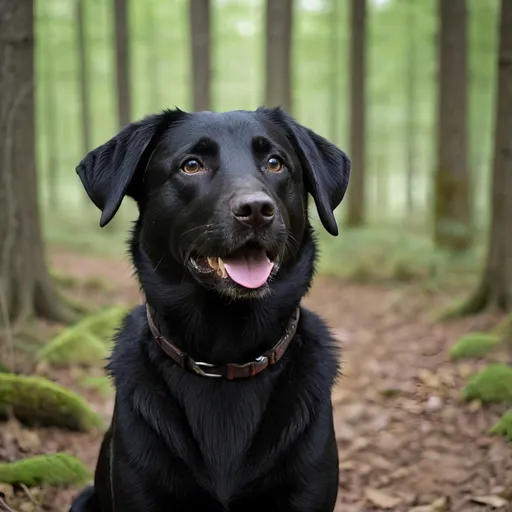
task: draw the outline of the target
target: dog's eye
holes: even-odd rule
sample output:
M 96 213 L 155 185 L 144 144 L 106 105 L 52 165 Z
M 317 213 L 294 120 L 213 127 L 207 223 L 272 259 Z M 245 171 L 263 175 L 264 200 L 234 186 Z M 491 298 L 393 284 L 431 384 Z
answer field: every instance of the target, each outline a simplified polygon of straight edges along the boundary
M 267 171 L 272 172 L 280 172 L 282 169 L 283 164 L 282 164 L 281 160 L 276 157 L 272 157 L 270 158 L 269 158 L 266 165 Z
M 203 168 L 200 163 L 196 160 L 192 159 L 186 162 L 185 162 L 181 168 L 182 171 L 187 174 L 193 174 L 198 172 L 202 170 Z

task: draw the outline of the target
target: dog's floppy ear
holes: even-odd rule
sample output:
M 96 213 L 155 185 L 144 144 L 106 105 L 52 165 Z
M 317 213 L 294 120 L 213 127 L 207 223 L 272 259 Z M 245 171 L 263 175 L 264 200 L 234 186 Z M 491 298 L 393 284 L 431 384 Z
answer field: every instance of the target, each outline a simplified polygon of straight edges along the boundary
M 78 174 L 88 195 L 93 202 L 102 212 L 99 226 L 103 227 L 111 221 L 119 208 L 125 195 L 129 195 L 137 200 L 137 187 L 153 150 L 160 135 L 168 125 L 169 117 L 173 117 L 171 112 L 164 113 L 147 117 L 140 121 L 130 124 L 124 128 L 114 137 L 104 144 L 89 152 L 76 168 Z
M 303 126 L 280 108 L 272 109 L 259 109 L 284 129 L 300 161 L 304 174 L 306 188 L 313 198 L 321 221 L 325 229 L 334 237 L 339 233 L 334 213 L 335 208 L 340 204 L 348 187 L 351 165 L 350 159 L 343 151 L 323 137 Z

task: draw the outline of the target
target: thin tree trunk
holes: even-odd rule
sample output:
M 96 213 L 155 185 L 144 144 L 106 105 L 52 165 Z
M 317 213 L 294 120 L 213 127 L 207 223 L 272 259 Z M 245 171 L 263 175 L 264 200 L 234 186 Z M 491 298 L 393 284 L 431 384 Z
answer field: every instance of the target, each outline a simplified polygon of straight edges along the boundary
M 436 244 L 440 247 L 454 251 L 463 251 L 468 249 L 471 243 L 470 193 L 467 157 L 467 87 L 468 81 L 467 58 L 467 9 L 465 0 L 438 0 L 440 19 L 439 56 L 439 78 L 437 164 L 435 180 L 435 204 L 434 235 Z
M 157 32 L 156 28 L 157 24 L 155 13 L 155 6 L 153 0 L 148 0 L 146 6 L 146 32 L 147 42 L 147 79 L 149 83 L 148 113 L 163 108 L 160 92 L 160 64 L 157 51 L 158 47 Z
M 351 30 L 350 53 L 350 98 L 351 120 L 350 147 L 353 170 L 348 197 L 348 207 L 347 226 L 352 227 L 362 226 L 365 222 L 365 138 L 366 134 L 365 119 L 365 82 L 366 60 L 366 0 L 351 0 Z
M 512 311 L 512 148 L 512 2 L 508 0 L 501 0 L 501 15 L 498 66 L 498 82 L 493 169 L 493 180 L 491 201 L 492 213 L 489 247 L 486 265 L 480 285 L 475 294 L 466 306 L 465 313 L 475 313 L 487 307 L 496 307 L 504 311 Z
M 193 111 L 202 111 L 211 109 L 211 40 L 210 17 L 210 0 L 189 0 L 190 12 L 189 11 L 190 26 L 190 35 L 192 71 L 193 107 Z
M 293 0 L 267 0 L 266 5 L 266 59 L 265 92 L 265 105 L 269 107 L 278 106 L 291 113 L 292 109 L 292 74 L 291 51 L 293 19 Z
M 91 117 L 89 87 L 89 72 L 87 46 L 86 17 L 85 14 L 85 0 L 76 0 L 76 10 L 77 32 L 78 39 L 77 44 L 78 49 L 79 71 L 79 89 L 81 108 L 82 134 L 82 154 L 85 155 L 91 148 Z
M 15 330 L 34 314 L 54 320 L 68 320 L 69 316 L 62 308 L 53 290 L 46 266 L 40 224 L 37 193 L 37 175 L 35 167 L 34 100 L 34 58 L 33 1 L 0 0 L 0 224 L 0 323 L 5 331 Z
M 338 81 L 338 71 L 340 67 L 339 63 L 340 49 L 340 43 L 338 35 L 340 30 L 339 13 L 339 8 L 340 4 L 339 0 L 331 0 L 331 8 L 329 12 L 330 38 L 330 63 L 329 67 L 330 71 L 330 137 L 332 141 L 336 142 L 338 137 L 338 130 L 340 122 L 339 106 L 340 88 Z
M 43 89 L 44 93 L 45 129 L 45 137 L 47 145 L 47 174 L 48 208 L 53 211 L 58 209 L 60 200 L 58 190 L 59 151 L 56 131 L 58 112 L 58 103 L 55 93 L 55 57 L 53 43 L 54 40 L 52 32 L 46 26 L 46 41 L 43 47 L 44 51 L 44 58 L 46 62 L 46 72 L 44 76 L 44 82 Z M 48 24 L 48 18 L 44 21 Z
M 406 147 L 406 210 L 409 216 L 414 212 L 414 183 L 416 171 L 415 159 L 416 157 L 416 146 L 415 144 L 416 132 L 416 37 L 415 32 L 416 28 L 415 3 L 409 2 L 406 6 L 407 11 L 406 22 L 407 39 L 406 80 L 406 131 L 405 135 Z
M 114 0 L 115 14 L 114 18 L 115 30 L 116 66 L 117 93 L 118 111 L 118 120 L 119 128 L 125 127 L 131 120 L 131 103 L 130 70 L 129 38 L 128 17 L 128 0 Z

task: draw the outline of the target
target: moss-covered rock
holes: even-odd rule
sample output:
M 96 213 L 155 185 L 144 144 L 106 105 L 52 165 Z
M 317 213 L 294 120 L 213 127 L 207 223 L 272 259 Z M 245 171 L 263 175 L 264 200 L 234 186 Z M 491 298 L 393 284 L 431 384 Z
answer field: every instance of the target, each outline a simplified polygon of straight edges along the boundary
M 509 441 L 512 442 L 512 410 L 508 410 L 502 417 L 490 430 L 490 434 L 500 435 L 504 437 Z
M 73 326 L 64 330 L 37 353 L 37 361 L 47 361 L 54 364 L 91 364 L 99 362 L 107 357 L 115 330 L 120 324 L 128 309 L 124 307 L 117 307 L 104 310 L 85 318 Z
M 498 336 L 494 334 L 484 333 L 471 333 L 463 336 L 454 344 L 450 351 L 450 356 L 452 359 L 469 358 L 476 358 L 483 357 L 491 351 L 498 345 L 500 340 Z
M 102 422 L 98 415 L 91 410 L 83 398 L 72 392 L 52 382 L 40 377 L 31 377 L 4 373 L 0 373 L 0 415 L 5 417 L 8 413 L 12 413 L 19 420 L 28 424 L 39 424 L 47 426 L 53 426 L 64 427 L 79 431 L 89 431 L 102 426 Z
M 64 330 L 45 346 L 37 352 L 37 361 L 47 361 L 55 365 L 78 364 L 93 364 L 106 358 L 108 354 L 108 346 L 95 335 L 85 330 L 79 329 L 78 325 Z
M 29 487 L 37 486 L 42 484 L 59 486 L 72 484 L 81 485 L 86 483 L 90 479 L 91 475 L 79 460 L 72 456 L 64 453 L 58 453 L 56 454 L 36 456 L 14 462 L 0 463 L 0 482 L 7 484 L 23 484 Z
M 473 376 L 463 392 L 463 396 L 467 400 L 477 399 L 484 403 L 512 403 L 512 367 L 502 363 L 496 363 L 490 365 Z

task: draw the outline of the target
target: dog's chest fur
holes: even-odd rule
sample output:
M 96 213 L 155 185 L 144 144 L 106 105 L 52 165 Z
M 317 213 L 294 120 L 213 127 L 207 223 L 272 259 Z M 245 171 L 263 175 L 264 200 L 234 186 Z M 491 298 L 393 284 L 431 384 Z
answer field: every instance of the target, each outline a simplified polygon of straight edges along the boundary
M 336 374 L 337 362 L 330 348 L 328 332 L 323 344 L 308 338 L 309 349 L 304 346 L 304 327 L 283 359 L 283 364 L 266 370 L 260 376 L 233 382 L 200 377 L 184 371 L 169 359 L 162 359 L 154 346 L 143 346 L 151 341 L 142 336 L 138 320 L 130 350 L 124 334 L 122 347 L 116 346 L 111 367 L 115 377 L 117 361 L 122 361 L 124 369 L 122 376 L 131 375 L 130 380 L 115 380 L 120 398 L 129 397 L 134 411 L 143 418 L 145 425 L 157 434 L 152 450 L 161 454 L 165 449 L 169 451 L 169 466 L 157 468 L 154 477 L 162 487 L 175 480 L 174 472 L 183 472 L 172 462 L 177 460 L 189 471 L 200 487 L 216 497 L 219 502 L 226 505 L 241 491 L 249 491 L 261 477 L 268 475 L 290 450 L 291 446 L 311 423 L 315 409 L 330 396 L 328 391 Z M 179 492 L 181 489 L 160 489 L 165 492 Z M 125 371 L 130 360 L 133 372 Z M 130 328 L 129 318 L 123 332 Z M 319 365 L 324 365 L 323 372 L 319 374 Z M 144 358 L 148 364 L 140 364 Z

